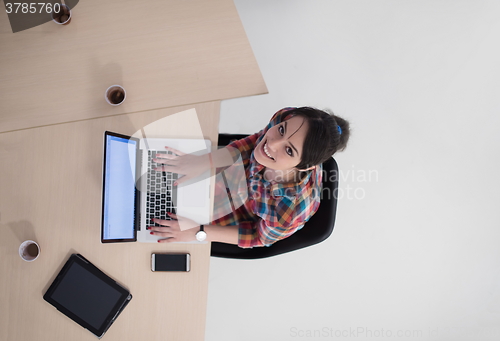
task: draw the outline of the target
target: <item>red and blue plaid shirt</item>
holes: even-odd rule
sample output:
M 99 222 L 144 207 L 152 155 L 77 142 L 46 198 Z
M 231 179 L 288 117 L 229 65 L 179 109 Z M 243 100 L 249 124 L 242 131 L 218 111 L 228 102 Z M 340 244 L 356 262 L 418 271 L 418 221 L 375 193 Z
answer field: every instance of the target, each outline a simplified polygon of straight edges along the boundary
M 237 208 L 227 211 L 227 201 L 226 186 L 219 181 L 215 193 L 214 217 L 220 217 L 212 222 L 212 224 L 225 226 L 230 225 L 239 225 L 239 238 L 238 245 L 243 248 L 250 248 L 256 246 L 269 246 L 277 241 L 288 237 L 298 230 L 302 228 L 317 210 L 320 203 L 322 168 L 320 164 L 308 172 L 298 183 L 280 183 L 265 180 L 263 175 L 265 167 L 255 160 L 253 150 L 270 128 L 282 122 L 287 116 L 286 112 L 293 108 L 285 108 L 275 114 L 266 128 L 257 133 L 240 140 L 232 142 L 227 147 L 233 155 L 240 154 L 246 176 L 247 193 Z M 221 217 L 223 210 L 225 215 Z

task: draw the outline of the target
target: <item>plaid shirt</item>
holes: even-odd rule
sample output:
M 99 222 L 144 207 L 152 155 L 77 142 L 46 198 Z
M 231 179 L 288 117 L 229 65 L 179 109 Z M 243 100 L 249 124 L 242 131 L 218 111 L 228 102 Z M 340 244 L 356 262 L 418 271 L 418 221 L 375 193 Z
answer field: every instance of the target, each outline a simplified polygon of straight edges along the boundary
M 320 164 L 308 172 L 298 183 L 278 183 L 264 179 L 263 175 L 265 167 L 255 160 L 253 150 L 270 128 L 282 122 L 287 116 L 286 112 L 293 108 L 285 108 L 275 114 L 266 128 L 257 133 L 240 140 L 235 141 L 227 146 L 233 156 L 240 156 L 239 161 L 243 167 L 231 167 L 239 170 L 244 179 L 236 188 L 238 195 L 232 195 L 233 201 L 230 207 L 226 190 L 228 178 L 232 175 L 225 170 L 226 175 L 225 184 L 220 177 L 216 182 L 214 212 L 214 220 L 211 224 L 224 226 L 231 225 L 239 225 L 239 238 L 238 245 L 243 248 L 250 248 L 256 246 L 269 246 L 277 241 L 288 237 L 301 228 L 319 208 L 320 200 L 322 173 L 322 168 Z M 242 192 L 241 187 L 246 187 Z

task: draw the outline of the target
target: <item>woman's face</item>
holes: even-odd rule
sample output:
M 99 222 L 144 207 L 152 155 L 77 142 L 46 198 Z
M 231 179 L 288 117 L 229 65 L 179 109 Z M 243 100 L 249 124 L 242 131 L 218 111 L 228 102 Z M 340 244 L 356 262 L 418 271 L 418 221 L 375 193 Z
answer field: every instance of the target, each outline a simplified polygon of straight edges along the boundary
M 308 128 L 308 123 L 303 116 L 294 116 L 269 129 L 260 142 L 255 148 L 254 153 L 255 158 L 258 163 L 268 168 L 275 170 L 286 170 L 291 169 L 300 163 L 302 157 L 303 147 Z

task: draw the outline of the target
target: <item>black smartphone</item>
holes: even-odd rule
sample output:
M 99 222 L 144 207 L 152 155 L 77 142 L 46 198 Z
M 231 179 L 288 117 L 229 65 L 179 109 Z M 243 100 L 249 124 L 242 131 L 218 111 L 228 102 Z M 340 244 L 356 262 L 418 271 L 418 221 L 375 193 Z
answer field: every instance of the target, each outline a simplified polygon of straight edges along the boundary
M 190 254 L 167 253 L 169 254 L 152 254 L 151 262 L 152 266 L 152 271 L 182 271 L 186 272 L 190 271 Z

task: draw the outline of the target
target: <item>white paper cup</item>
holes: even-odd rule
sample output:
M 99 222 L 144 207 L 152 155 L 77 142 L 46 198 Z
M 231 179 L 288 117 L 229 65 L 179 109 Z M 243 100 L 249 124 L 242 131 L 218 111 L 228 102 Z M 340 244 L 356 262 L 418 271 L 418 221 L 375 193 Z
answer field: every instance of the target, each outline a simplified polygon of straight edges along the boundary
M 112 85 L 106 90 L 105 94 L 105 98 L 108 104 L 115 106 L 122 104 L 125 101 L 126 97 L 126 92 L 124 88 L 122 86 L 118 85 Z
M 52 20 L 57 24 L 62 25 L 66 25 L 70 23 L 72 15 L 71 10 L 67 5 L 63 4 L 59 5 L 61 6 L 60 10 L 58 13 L 52 12 Z
M 30 240 L 26 240 L 20 245 L 19 250 L 19 254 L 22 259 L 29 262 L 33 261 L 37 259 L 40 253 L 40 248 L 38 244 L 34 241 Z

